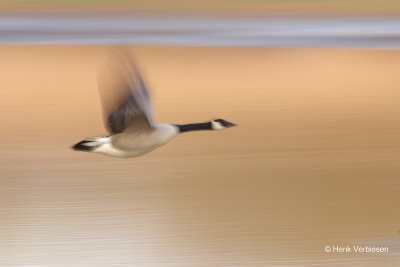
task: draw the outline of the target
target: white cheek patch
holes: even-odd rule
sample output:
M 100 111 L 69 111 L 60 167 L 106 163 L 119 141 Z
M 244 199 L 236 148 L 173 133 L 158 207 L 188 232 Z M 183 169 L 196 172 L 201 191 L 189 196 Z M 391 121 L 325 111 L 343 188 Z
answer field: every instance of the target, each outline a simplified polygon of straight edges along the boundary
M 221 122 L 212 121 L 211 120 L 211 125 L 212 129 L 217 130 L 221 130 L 226 128 L 220 123 Z

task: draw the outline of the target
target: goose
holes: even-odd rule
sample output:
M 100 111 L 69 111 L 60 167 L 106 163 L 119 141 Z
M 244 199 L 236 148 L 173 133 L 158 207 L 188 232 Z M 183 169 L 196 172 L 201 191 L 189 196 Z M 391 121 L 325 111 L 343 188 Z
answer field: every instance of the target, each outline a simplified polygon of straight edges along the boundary
M 235 126 L 237 125 L 223 119 L 214 119 L 206 122 L 186 124 L 155 123 L 152 119 L 152 114 L 151 103 L 149 93 L 137 66 L 128 51 L 119 52 L 113 55 L 109 61 L 109 65 L 114 65 L 114 68 L 102 68 L 103 72 L 99 77 L 99 81 L 98 86 L 103 112 L 104 125 L 109 134 L 108 135 L 89 138 L 83 140 L 72 146 L 73 150 L 77 151 L 92 152 L 114 157 L 126 158 L 137 157 L 150 152 L 159 147 L 166 144 L 180 134 L 193 131 L 216 130 L 221 130 Z

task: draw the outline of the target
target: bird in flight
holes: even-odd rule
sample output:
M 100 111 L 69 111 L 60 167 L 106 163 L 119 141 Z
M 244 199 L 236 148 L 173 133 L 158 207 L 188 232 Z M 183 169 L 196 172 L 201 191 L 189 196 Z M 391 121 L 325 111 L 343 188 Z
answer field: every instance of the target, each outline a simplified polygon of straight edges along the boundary
M 147 153 L 167 143 L 179 134 L 192 131 L 213 130 L 220 130 L 231 127 L 236 126 L 235 124 L 222 119 L 215 119 L 207 122 L 178 125 L 178 124 L 157 123 L 152 120 L 152 113 L 150 97 L 146 86 L 134 61 L 128 51 L 124 50 L 118 50 L 113 53 L 105 63 L 99 76 L 99 90 L 101 102 L 103 110 L 104 123 L 109 135 L 84 139 L 71 147 L 77 151 L 93 152 L 115 157 L 136 157 Z

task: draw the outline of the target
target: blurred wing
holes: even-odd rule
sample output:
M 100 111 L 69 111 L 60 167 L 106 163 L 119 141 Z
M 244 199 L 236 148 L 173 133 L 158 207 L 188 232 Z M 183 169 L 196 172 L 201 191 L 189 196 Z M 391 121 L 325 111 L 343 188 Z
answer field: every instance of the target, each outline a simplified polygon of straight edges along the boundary
M 149 94 L 137 67 L 128 51 L 120 49 L 112 52 L 111 56 L 107 59 L 99 74 L 99 91 L 102 104 L 104 120 L 105 126 L 111 134 L 121 133 L 125 131 L 133 133 L 147 132 L 152 130 L 151 117 L 151 106 Z

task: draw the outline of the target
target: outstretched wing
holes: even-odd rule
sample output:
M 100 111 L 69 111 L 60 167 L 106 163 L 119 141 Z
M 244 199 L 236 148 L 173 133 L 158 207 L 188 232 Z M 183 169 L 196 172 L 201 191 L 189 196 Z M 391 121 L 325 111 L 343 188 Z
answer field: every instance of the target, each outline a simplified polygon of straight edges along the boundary
M 152 131 L 151 105 L 148 91 L 137 67 L 129 52 L 125 49 L 120 48 L 112 51 L 111 54 L 105 61 L 99 72 L 99 91 L 102 104 L 105 127 L 112 134 L 124 132 L 136 133 Z

